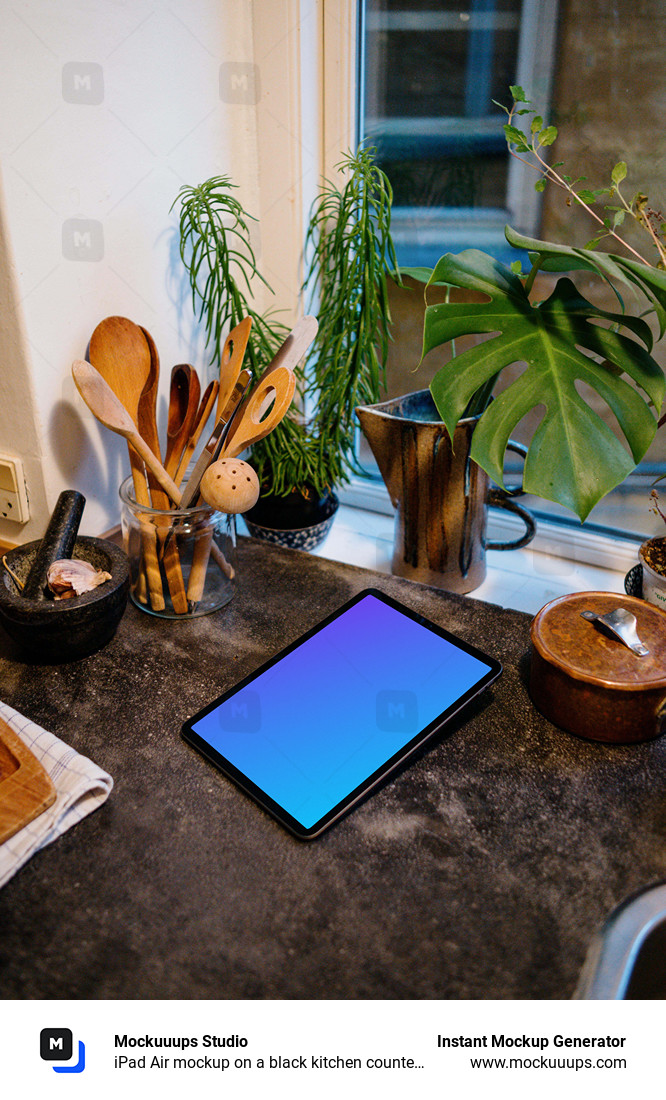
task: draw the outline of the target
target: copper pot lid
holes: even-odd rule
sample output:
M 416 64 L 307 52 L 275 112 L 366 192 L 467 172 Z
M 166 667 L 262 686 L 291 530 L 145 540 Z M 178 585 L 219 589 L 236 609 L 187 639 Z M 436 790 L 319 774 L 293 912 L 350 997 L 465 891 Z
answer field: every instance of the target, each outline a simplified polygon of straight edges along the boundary
M 584 592 L 563 596 L 548 603 L 536 615 L 531 628 L 531 640 L 542 658 L 576 679 L 621 690 L 643 690 L 666 687 L 666 613 L 638 598 L 606 592 Z M 585 610 L 604 616 L 620 606 L 636 616 L 638 636 L 649 650 L 648 656 L 638 657 L 621 642 L 603 632 L 596 623 L 588 621 L 580 615 Z

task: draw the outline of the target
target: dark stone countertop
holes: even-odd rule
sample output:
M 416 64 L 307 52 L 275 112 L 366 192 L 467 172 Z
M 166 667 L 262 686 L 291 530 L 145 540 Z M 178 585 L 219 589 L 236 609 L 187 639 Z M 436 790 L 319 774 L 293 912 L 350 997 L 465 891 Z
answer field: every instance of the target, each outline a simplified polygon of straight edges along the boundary
M 577 740 L 553 727 L 532 708 L 525 684 L 530 618 L 520 613 L 247 539 L 240 542 L 238 590 L 232 604 L 216 614 L 188 622 L 164 622 L 129 607 L 114 640 L 101 653 L 71 664 L 43 667 L 23 663 L 4 633 L 0 638 L 0 698 L 92 758 L 115 777 L 115 789 L 105 805 L 37 855 L 0 891 L 0 994 L 20 998 L 566 998 L 572 994 L 590 939 L 614 905 L 636 889 L 666 876 L 666 738 L 627 748 Z M 378 587 L 502 660 L 505 674 L 444 737 L 374 796 L 313 843 L 296 841 L 180 739 L 181 722 L 367 585 Z

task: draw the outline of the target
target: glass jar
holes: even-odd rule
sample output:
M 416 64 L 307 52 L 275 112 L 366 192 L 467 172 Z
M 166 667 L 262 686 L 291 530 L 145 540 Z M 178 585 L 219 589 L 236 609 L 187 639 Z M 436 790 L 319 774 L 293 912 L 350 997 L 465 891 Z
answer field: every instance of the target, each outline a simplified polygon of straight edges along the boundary
M 132 478 L 128 477 L 120 486 L 121 522 L 124 546 L 130 565 L 130 598 L 138 608 L 156 616 L 173 619 L 189 618 L 213 612 L 228 603 L 234 592 L 236 568 L 236 515 L 217 512 L 205 504 L 185 509 L 163 510 L 137 504 Z

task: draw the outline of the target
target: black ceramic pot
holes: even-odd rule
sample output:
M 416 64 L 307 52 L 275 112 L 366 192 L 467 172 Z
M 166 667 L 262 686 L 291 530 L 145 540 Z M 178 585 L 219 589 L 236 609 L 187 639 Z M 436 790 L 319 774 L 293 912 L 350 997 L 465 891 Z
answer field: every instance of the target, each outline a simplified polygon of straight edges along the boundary
M 6 631 L 22 648 L 27 656 L 41 662 L 55 663 L 83 658 L 101 648 L 113 637 L 126 607 L 129 588 L 129 570 L 127 558 L 123 550 L 106 540 L 80 536 L 75 543 L 73 557 L 82 559 L 111 574 L 111 580 L 88 592 L 68 600 L 34 599 L 24 597 L 7 570 L 0 565 L 0 622 Z M 20 546 L 7 553 L 6 561 L 18 578 L 25 581 L 40 544 L 41 540 Z
M 293 492 L 287 496 L 266 495 L 261 497 L 253 509 L 244 514 L 244 518 L 249 532 L 252 536 L 278 545 L 311 551 L 321 544 L 329 532 L 340 504 L 334 492 L 328 491 L 322 496 L 318 496 L 312 491 L 307 497 L 300 492 Z

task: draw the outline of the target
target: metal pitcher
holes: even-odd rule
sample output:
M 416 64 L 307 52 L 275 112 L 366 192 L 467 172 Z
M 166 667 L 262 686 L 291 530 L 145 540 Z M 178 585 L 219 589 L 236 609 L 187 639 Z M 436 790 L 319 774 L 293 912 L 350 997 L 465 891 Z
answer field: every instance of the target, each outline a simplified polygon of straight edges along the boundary
M 392 569 L 395 574 L 458 593 L 470 592 L 482 583 L 486 574 L 486 549 L 510 550 L 526 546 L 536 534 L 533 516 L 512 499 L 522 494 L 522 488 L 502 489 L 491 486 L 488 476 L 470 457 L 471 438 L 479 417 L 461 420 L 457 425 L 452 443 L 428 389 L 356 410 L 364 433 L 375 457 L 395 509 L 395 537 Z M 525 525 L 525 534 L 512 542 L 486 539 L 488 505 L 507 509 L 519 515 Z M 508 448 L 524 457 L 527 449 L 515 441 L 509 441 Z

